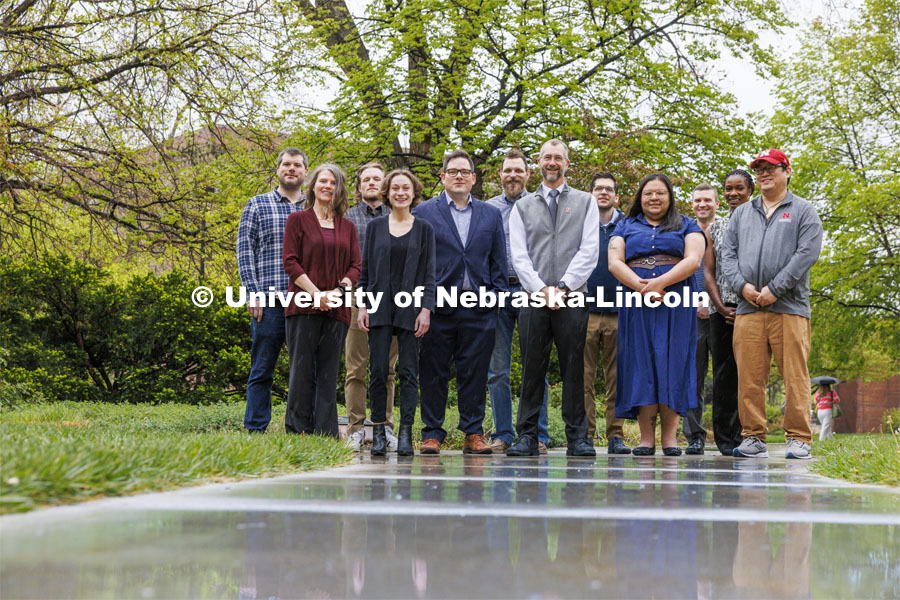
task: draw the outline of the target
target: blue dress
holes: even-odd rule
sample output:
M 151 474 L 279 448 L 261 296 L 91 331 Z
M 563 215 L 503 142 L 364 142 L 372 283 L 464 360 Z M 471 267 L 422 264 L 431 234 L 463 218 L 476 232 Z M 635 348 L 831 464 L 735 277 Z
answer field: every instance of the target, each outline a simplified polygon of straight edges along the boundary
M 641 406 L 658 404 L 667 406 L 683 416 L 689 409 L 697 407 L 696 374 L 695 358 L 697 339 L 697 308 L 689 305 L 670 308 L 660 303 L 660 307 L 620 307 L 618 311 L 617 380 L 616 417 L 636 419 Z M 641 215 L 619 221 L 612 235 L 621 237 L 625 240 L 626 261 L 645 256 L 663 254 L 684 257 L 685 235 L 693 232 L 702 233 L 701 227 L 692 219 L 683 215 L 681 230 L 661 232 L 661 226 L 653 226 Z M 658 265 L 653 268 L 634 268 L 635 273 L 642 279 L 656 278 L 671 270 L 676 265 Z M 667 287 L 666 291 L 682 292 L 682 288 L 687 287 L 693 292 L 698 290 L 692 277 L 688 276 L 685 280 Z M 631 289 L 623 286 L 623 292 L 628 293 Z

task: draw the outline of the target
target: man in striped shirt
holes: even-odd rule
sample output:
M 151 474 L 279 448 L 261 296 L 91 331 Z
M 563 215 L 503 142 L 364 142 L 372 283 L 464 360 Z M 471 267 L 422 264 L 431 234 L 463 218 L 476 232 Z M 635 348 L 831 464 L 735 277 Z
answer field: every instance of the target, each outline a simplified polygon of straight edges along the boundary
M 282 248 L 285 225 L 289 214 L 303 209 L 304 201 L 302 186 L 308 170 L 308 158 L 299 148 L 287 147 L 279 153 L 276 166 L 278 185 L 275 190 L 250 198 L 241 215 L 237 239 L 237 260 L 241 283 L 250 298 L 254 292 L 267 293 L 271 291 L 286 293 L 289 287 L 289 279 L 283 267 Z M 244 426 L 249 432 L 264 433 L 271 419 L 271 391 L 276 363 L 285 339 L 285 324 L 284 309 L 280 306 L 274 307 L 258 306 L 251 300 L 248 305 L 251 321 L 252 342 L 251 351 L 251 368 L 247 386 Z

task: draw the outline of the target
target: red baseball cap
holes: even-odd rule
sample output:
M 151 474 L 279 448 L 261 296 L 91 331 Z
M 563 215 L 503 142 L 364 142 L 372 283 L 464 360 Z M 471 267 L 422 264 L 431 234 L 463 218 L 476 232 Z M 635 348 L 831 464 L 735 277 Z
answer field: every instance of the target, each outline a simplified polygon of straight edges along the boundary
M 760 161 L 767 162 L 774 165 L 783 164 L 787 167 L 791 166 L 789 160 L 785 153 L 778 149 L 770 148 L 762 152 L 751 162 L 750 167 L 753 170 Z

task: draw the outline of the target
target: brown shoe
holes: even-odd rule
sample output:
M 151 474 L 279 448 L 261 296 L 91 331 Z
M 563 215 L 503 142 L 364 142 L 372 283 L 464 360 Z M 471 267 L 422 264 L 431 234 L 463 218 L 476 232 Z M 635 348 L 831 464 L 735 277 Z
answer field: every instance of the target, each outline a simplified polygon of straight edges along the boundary
M 539 442 L 538 444 L 539 454 L 543 455 L 547 454 L 548 450 L 548 449 L 547 445 L 543 442 Z
M 421 454 L 430 454 L 435 455 L 440 453 L 440 443 L 437 439 L 433 438 L 426 438 L 421 444 L 419 448 Z
M 463 452 L 465 454 L 492 454 L 492 447 L 485 443 L 484 438 L 482 434 L 467 434 L 465 440 Z
M 506 450 L 509 446 L 504 440 L 500 439 L 496 439 L 492 441 L 491 446 L 492 453 L 497 454 L 504 454 Z

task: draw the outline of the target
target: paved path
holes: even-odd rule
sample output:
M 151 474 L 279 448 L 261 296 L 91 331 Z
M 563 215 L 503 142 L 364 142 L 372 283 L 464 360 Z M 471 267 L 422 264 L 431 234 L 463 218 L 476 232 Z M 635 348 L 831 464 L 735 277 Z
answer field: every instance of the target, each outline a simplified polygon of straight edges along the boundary
M 811 475 L 803 462 L 739 460 L 717 456 L 666 458 L 606 457 L 574 460 L 553 452 L 540 458 L 479 457 L 448 453 L 438 457 L 374 460 L 365 455 L 354 465 L 330 471 L 95 502 L 0 518 L 0 594 L 4 598 L 44 597 L 61 598 L 552 598 L 896 598 L 900 597 L 900 493 L 894 490 L 847 485 Z

